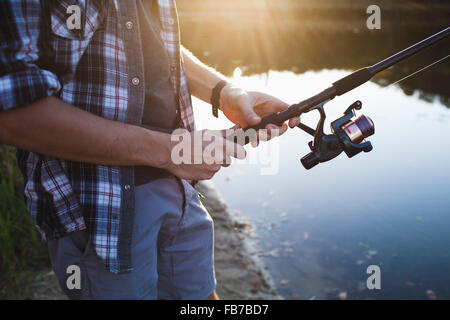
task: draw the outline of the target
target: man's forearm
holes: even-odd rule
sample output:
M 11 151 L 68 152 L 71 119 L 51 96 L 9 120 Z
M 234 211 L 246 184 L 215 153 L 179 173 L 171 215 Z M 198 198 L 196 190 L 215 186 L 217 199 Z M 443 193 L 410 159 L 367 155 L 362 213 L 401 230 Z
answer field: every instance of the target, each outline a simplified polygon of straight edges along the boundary
M 48 97 L 29 106 L 0 113 L 0 142 L 27 150 L 67 160 L 106 165 L 145 165 L 163 167 L 169 160 L 170 153 L 167 149 L 170 142 L 170 135 L 148 130 L 140 127 L 105 119 L 92 114 L 65 103 L 56 97 Z
M 212 91 L 219 81 L 223 80 L 227 80 L 226 77 L 213 69 L 207 66 L 196 58 L 193 54 L 183 47 L 182 46 L 182 51 L 188 82 L 190 89 L 192 95 L 204 101 L 209 103 L 211 97 Z

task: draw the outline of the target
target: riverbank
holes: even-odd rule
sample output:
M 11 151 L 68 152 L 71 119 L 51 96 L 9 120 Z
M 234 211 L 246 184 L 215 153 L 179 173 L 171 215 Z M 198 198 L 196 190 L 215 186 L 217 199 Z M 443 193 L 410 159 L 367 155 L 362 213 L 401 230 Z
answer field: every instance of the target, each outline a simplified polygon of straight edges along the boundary
M 220 298 L 225 300 L 232 299 L 243 300 L 254 299 L 258 300 L 265 299 L 278 299 L 269 278 L 262 265 L 251 253 L 251 245 L 246 239 L 250 225 L 236 220 L 212 183 L 208 181 L 199 183 L 196 187 L 204 197 L 203 203 L 215 221 L 215 261 L 217 284 L 217 292 Z M 50 270 L 44 270 L 36 276 L 34 280 L 29 286 L 30 298 L 36 300 L 54 300 L 67 299 L 59 287 L 54 273 Z
M 213 218 L 215 223 L 215 262 L 218 294 L 221 299 L 235 299 L 239 300 L 256 299 L 278 299 L 270 279 L 265 272 L 261 261 L 257 260 L 256 256 L 251 254 L 254 250 L 247 239 L 251 229 L 250 225 L 235 218 L 210 180 L 198 184 L 197 188 L 204 197 L 203 203 Z

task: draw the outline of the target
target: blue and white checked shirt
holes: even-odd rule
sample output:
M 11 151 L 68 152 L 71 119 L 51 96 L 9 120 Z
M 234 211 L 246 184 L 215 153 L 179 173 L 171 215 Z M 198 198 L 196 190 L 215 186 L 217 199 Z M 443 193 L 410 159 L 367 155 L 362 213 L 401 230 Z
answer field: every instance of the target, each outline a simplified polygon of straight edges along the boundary
M 70 104 L 104 118 L 136 125 L 141 125 L 145 97 L 143 56 L 136 0 L 69 0 L 55 1 L 25 0 L 0 0 L 0 112 L 27 105 L 45 97 L 54 95 Z M 107 166 L 67 161 L 19 149 L 16 156 L 24 178 L 24 191 L 27 207 L 37 227 L 45 239 L 57 239 L 73 231 L 88 229 L 97 254 L 104 262 L 107 269 L 114 273 L 128 272 L 132 269 L 130 251 L 134 209 L 134 167 Z M 158 0 L 162 29 L 161 36 L 169 56 L 172 82 L 178 97 L 178 107 L 183 125 L 189 130 L 194 130 L 193 112 L 184 69 L 181 61 L 179 31 L 175 0 Z M 67 8 L 71 5 L 78 5 L 81 9 L 81 29 L 70 30 L 66 23 L 68 17 Z

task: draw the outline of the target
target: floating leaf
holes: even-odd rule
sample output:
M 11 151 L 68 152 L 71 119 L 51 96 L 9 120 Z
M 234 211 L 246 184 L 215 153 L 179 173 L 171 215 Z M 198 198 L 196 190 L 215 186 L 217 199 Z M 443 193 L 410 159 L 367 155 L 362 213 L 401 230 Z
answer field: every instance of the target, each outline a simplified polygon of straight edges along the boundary
M 359 246 L 366 248 L 369 248 L 369 245 L 368 244 L 363 242 L 359 242 Z

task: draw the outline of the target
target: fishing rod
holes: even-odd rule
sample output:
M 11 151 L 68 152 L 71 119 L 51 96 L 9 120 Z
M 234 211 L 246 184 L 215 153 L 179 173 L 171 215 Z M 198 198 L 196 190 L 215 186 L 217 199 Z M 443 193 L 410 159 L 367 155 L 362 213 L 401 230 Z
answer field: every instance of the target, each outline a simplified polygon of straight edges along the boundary
M 342 117 L 331 123 L 331 134 L 325 134 L 323 129 L 326 116 L 324 108 L 325 103 L 354 89 L 367 82 L 377 74 L 386 69 L 444 39 L 450 35 L 450 27 L 447 28 L 397 53 L 371 66 L 360 69 L 333 83 L 330 87 L 311 97 L 291 106 L 283 111 L 264 117 L 258 125 L 251 126 L 237 130 L 226 138 L 243 145 L 255 140 L 257 130 L 263 129 L 269 124 L 281 125 L 288 120 L 317 109 L 321 117 L 315 129 L 301 123 L 297 127 L 313 136 L 314 140 L 308 143 L 312 152 L 301 158 L 301 162 L 306 169 L 310 169 L 320 163 L 328 161 L 336 157 L 344 151 L 349 158 L 363 151 L 370 152 L 373 148 L 372 144 L 364 139 L 375 133 L 374 123 L 368 116 L 361 115 L 355 119 L 355 110 L 359 110 L 363 107 L 360 101 L 355 102 L 347 108 Z

